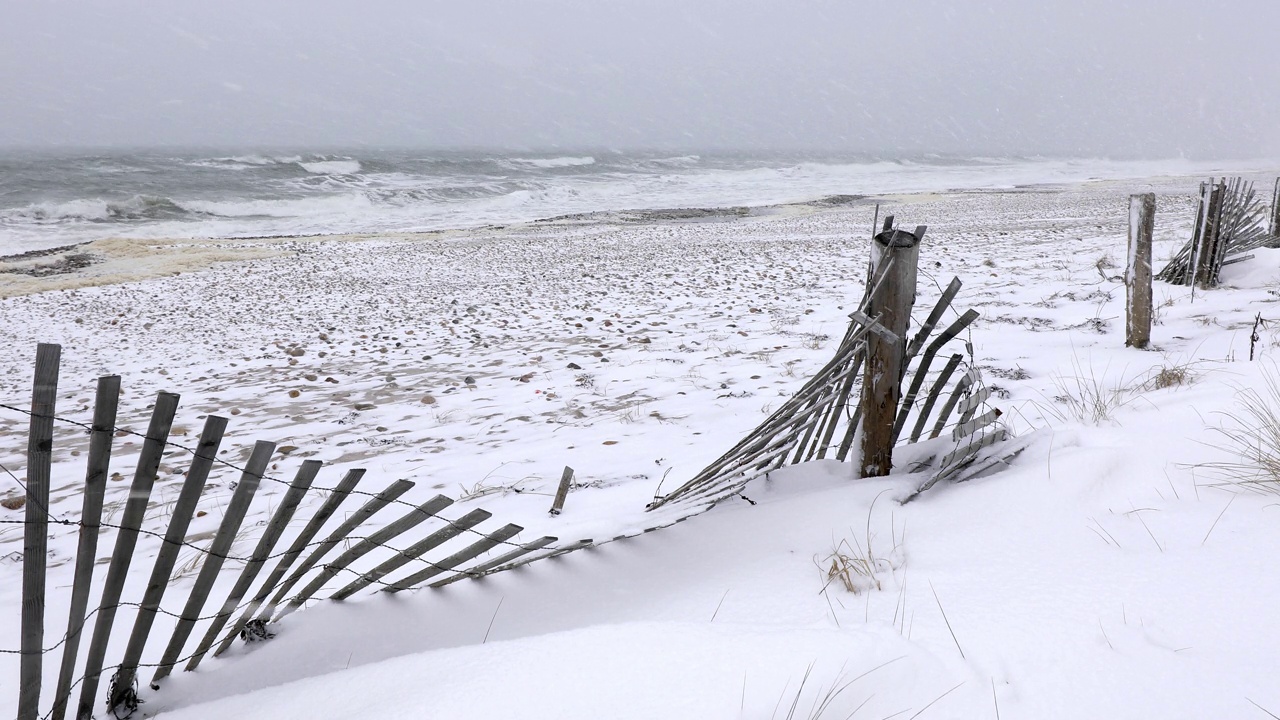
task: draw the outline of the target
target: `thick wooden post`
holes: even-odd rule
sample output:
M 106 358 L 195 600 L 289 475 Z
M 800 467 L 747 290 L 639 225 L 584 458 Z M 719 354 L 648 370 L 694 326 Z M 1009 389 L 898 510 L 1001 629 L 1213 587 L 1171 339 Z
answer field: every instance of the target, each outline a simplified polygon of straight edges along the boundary
M 1219 259 L 1219 248 L 1223 200 L 1225 185 L 1216 182 L 1209 185 L 1206 203 L 1202 194 L 1204 213 L 1201 221 L 1199 241 L 1194 254 L 1192 272 L 1192 286 L 1210 286 L 1216 279 L 1216 263 Z
M 1127 299 L 1126 346 L 1142 349 L 1147 348 L 1150 342 L 1150 332 L 1152 320 L 1152 245 L 1155 209 L 1155 193 L 1130 195 L 1128 250 L 1128 259 L 1125 276 Z
M 17 719 L 34 720 L 38 717 L 42 677 L 45 599 L 52 441 L 61 346 L 41 343 L 37 349 L 29 433 L 24 534 L 20 680 Z
M 871 246 L 871 260 L 874 291 L 869 299 L 867 315 L 893 334 L 869 333 L 861 403 L 861 442 L 860 477 L 886 476 L 892 468 L 893 433 L 901 391 L 901 381 L 905 356 L 905 340 L 915 293 L 919 243 L 924 233 L 923 225 L 914 232 L 887 229 L 874 237 Z
M 1272 205 L 1271 210 L 1268 234 L 1273 237 L 1280 236 L 1280 178 L 1277 178 L 1273 191 Z

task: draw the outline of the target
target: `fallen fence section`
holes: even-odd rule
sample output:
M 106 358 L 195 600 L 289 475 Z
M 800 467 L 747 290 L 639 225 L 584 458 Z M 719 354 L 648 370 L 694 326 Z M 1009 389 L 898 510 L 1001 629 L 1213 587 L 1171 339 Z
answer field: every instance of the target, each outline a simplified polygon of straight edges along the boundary
M 921 447 L 900 454 L 910 458 L 906 471 L 926 475 L 909 500 L 942 480 L 960 481 L 1008 460 L 1023 448 L 1020 444 L 1005 443 L 1009 434 L 999 421 L 1001 411 L 986 405 L 991 396 L 977 367 L 971 343 L 962 338 L 979 315 L 974 309 L 959 313 L 951 307 L 962 285 L 958 277 L 952 280 L 910 340 L 882 325 L 880 313 L 873 316 L 874 299 L 897 274 L 884 262 L 872 275 L 865 293 L 833 357 L 811 380 L 740 442 L 677 489 L 651 502 L 651 510 L 669 505 L 706 506 L 737 495 L 750 481 L 792 464 L 830 457 L 843 462 L 854 460 L 855 440 L 863 433 L 862 400 L 870 372 L 858 377 L 866 361 L 870 338 L 899 345 L 902 367 L 896 387 L 905 388 L 900 401 L 890 400 L 897 409 L 890 438 L 899 450 L 920 443 Z M 880 236 L 914 235 L 917 243 L 925 232 L 922 226 L 913 234 L 893 230 L 890 215 Z M 940 357 L 948 358 L 940 369 L 933 370 Z M 947 313 L 957 317 L 943 327 Z M 916 283 L 913 275 L 904 282 Z M 912 428 L 904 441 L 903 431 Z
M 1280 178 L 1273 196 L 1271 212 L 1257 195 L 1252 183 L 1238 177 L 1201 183 L 1196 217 L 1191 238 L 1155 278 L 1176 285 L 1212 287 L 1218 284 L 1222 267 L 1247 259 L 1249 251 L 1265 247 L 1280 247 L 1280 237 L 1276 237 L 1276 219 L 1280 202 Z

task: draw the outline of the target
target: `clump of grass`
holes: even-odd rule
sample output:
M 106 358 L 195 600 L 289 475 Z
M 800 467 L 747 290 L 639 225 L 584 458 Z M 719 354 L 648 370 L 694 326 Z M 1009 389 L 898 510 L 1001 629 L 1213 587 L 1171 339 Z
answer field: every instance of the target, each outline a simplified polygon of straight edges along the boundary
M 1193 368 L 1194 363 L 1187 362 L 1179 364 L 1170 364 L 1152 368 L 1147 378 L 1139 387 L 1143 390 L 1156 390 L 1192 384 L 1198 378 L 1198 374 Z
M 851 528 L 850 539 L 841 539 L 825 559 L 819 561 L 815 556 L 814 561 L 825 577 L 822 593 L 834 583 L 838 583 L 853 594 L 873 590 L 882 590 L 881 575 L 890 574 L 901 565 L 902 554 L 901 545 L 905 538 L 905 526 L 901 539 L 894 534 L 892 548 L 883 556 L 874 549 L 874 536 L 871 530 L 871 518 L 874 508 L 874 500 L 868 513 L 863 542 L 859 541 Z
M 883 587 L 877 572 L 892 570 L 888 561 L 874 556 L 869 550 L 864 550 L 855 538 L 853 546 L 846 540 L 840 541 L 829 556 L 819 564 L 826 576 L 824 588 L 835 582 L 839 582 L 848 591 L 855 594 L 873 589 L 880 591 Z
M 1280 378 L 1275 370 L 1263 370 L 1264 383 L 1262 389 L 1242 388 L 1236 393 L 1236 409 L 1219 413 L 1224 422 L 1211 430 L 1220 440 L 1212 445 L 1232 453 L 1235 459 L 1206 463 L 1201 466 L 1227 484 L 1262 493 L 1280 494 Z
M 1074 420 L 1083 423 L 1100 424 L 1113 421 L 1115 413 L 1135 399 L 1135 389 L 1121 379 L 1108 380 L 1105 370 L 1100 377 L 1091 367 L 1085 370 L 1077 359 L 1073 359 L 1074 375 L 1056 375 L 1052 377 L 1057 393 L 1053 398 L 1054 403 L 1041 408 L 1045 412 L 1062 421 Z

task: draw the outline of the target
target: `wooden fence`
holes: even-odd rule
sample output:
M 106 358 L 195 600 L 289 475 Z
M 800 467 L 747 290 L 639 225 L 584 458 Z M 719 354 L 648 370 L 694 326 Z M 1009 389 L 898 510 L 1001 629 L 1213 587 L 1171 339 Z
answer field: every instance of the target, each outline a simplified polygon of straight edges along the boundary
M 366 471 L 350 470 L 333 487 L 316 484 L 323 464 L 307 459 L 289 481 L 266 473 L 276 445 L 259 441 L 243 466 L 218 459 L 228 420 L 210 414 L 195 446 L 181 445 L 171 435 L 180 396 L 165 391 L 158 394 L 145 435 L 115 426 L 121 378 L 99 378 L 91 423 L 61 417 L 55 412 L 61 347 L 44 343 L 38 347 L 31 410 L 0 404 L 0 408 L 30 416 L 25 518 L 0 522 L 24 524 L 21 649 L 0 651 L 20 655 L 19 720 L 62 719 L 73 705 L 77 719 L 92 718 L 96 706 L 122 718 L 139 706 L 139 678 L 149 671 L 152 689 L 177 668 L 194 671 L 206 657 L 223 654 L 238 637 L 250 641 L 271 637 L 271 624 L 318 599 L 346 600 L 358 594 L 440 587 L 667 527 L 699 514 L 739 492 L 750 480 L 783 466 L 818 459 L 850 460 L 860 421 L 858 380 L 871 334 L 900 345 L 902 402 L 892 409 L 892 442 L 914 446 L 906 470 L 921 473 L 917 494 L 942 480 L 958 480 L 1006 459 L 1018 446 L 1007 442 L 999 452 L 983 452 L 1006 436 L 973 359 L 972 345 L 960 339 L 979 314 L 951 310 L 962 283 L 954 278 L 910 340 L 883 327 L 867 310 L 888 276 L 872 273 L 865 296 L 833 358 L 787 402 L 733 448 L 678 488 L 648 505 L 650 522 L 639 529 L 603 539 L 518 538 L 525 528 L 496 520 L 483 508 L 449 517 L 453 499 L 439 494 L 417 505 L 400 500 L 415 484 L 401 479 L 375 492 L 359 489 Z M 54 424 L 76 425 L 91 435 L 79 519 L 55 518 L 49 511 Z M 69 526 L 78 533 L 69 615 L 63 630 L 45 632 L 46 555 L 50 526 Z M 220 523 L 208 546 L 190 542 L 187 533 L 211 472 L 221 464 L 240 474 Z M 105 521 L 102 510 L 115 436 L 131 435 L 143 439 L 137 467 L 118 523 Z M 176 448 L 190 454 L 188 469 L 164 531 L 145 529 L 143 523 L 164 454 Z M 278 483 L 286 488 L 248 556 L 233 556 L 233 545 L 263 483 Z M 162 540 L 138 598 L 124 598 L 140 535 Z M 183 548 L 198 552 L 200 563 L 193 585 L 175 600 L 170 581 Z M 93 580 L 101 529 L 114 530 L 114 546 L 95 602 Z M 126 644 L 107 662 L 119 611 L 133 612 Z M 228 560 L 242 565 L 231 586 L 214 592 Z M 44 692 L 45 658 L 58 659 L 54 692 Z M 559 513 L 573 475 L 566 467 L 551 513 Z M 361 504 L 326 534 L 323 530 L 342 508 L 353 501 Z M 291 524 L 303 526 L 284 550 L 277 548 Z M 162 608 L 167 593 L 183 609 L 175 614 Z M 399 513 L 371 533 L 363 529 L 393 513 Z M 166 636 L 161 653 L 148 640 Z M 316 510 L 303 520 L 298 509 L 314 505 Z M 318 504 L 304 502 L 310 494 L 324 496 Z M 48 711 L 41 716 L 42 696 L 49 696 Z M 105 704 L 99 692 L 106 677 Z M 957 342 L 963 351 L 944 350 Z
M 1262 247 L 1280 246 L 1280 238 L 1276 237 L 1276 218 L 1280 212 L 1280 179 L 1278 179 L 1270 213 L 1256 193 L 1252 182 L 1237 178 L 1201 182 L 1196 217 L 1191 238 L 1156 277 L 1171 284 L 1210 287 L 1217 285 L 1222 267 L 1251 258 L 1249 251 Z

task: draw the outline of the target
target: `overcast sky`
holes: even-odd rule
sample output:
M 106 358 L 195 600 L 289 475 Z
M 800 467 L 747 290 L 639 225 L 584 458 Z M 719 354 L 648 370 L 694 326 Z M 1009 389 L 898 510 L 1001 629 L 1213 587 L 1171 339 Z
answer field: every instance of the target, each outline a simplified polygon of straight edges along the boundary
M 796 149 L 890 153 L 1028 154 L 1219 159 L 1280 156 L 1280 0 L 1034 0 L 930 2 L 691 0 L 369 0 L 338 3 L 313 0 L 117 0 L 0 0 L 0 146 L 192 145 L 237 147 L 406 146 L 431 148 Z

